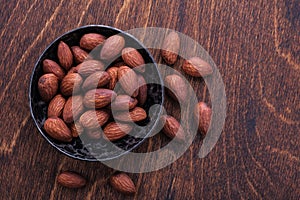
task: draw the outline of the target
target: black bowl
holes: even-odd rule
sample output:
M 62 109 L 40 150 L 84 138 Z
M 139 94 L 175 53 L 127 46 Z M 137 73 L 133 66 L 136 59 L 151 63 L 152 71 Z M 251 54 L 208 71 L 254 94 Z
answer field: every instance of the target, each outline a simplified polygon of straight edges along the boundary
M 64 154 L 76 159 L 90 161 L 102 161 L 116 158 L 134 149 L 144 141 L 145 137 L 151 134 L 154 129 L 158 124 L 158 120 L 162 111 L 161 107 L 151 107 L 156 104 L 163 105 L 163 81 L 157 68 L 157 66 L 153 58 L 147 49 L 136 39 L 127 33 L 112 27 L 100 25 L 88 25 L 70 31 L 59 37 L 48 46 L 39 58 L 34 67 L 31 77 L 29 91 L 29 102 L 31 115 L 40 133 L 51 145 Z M 43 128 L 44 121 L 47 119 L 47 110 L 48 104 L 41 100 L 37 87 L 39 78 L 43 75 L 42 63 L 44 59 L 51 59 L 59 63 L 56 53 L 59 42 L 63 41 L 70 46 L 79 45 L 79 41 L 82 35 L 88 33 L 98 33 L 108 37 L 116 34 L 120 34 L 125 38 L 126 46 L 130 46 L 136 48 L 140 52 L 146 63 L 153 67 L 146 67 L 145 77 L 146 81 L 153 84 L 148 84 L 148 89 L 147 93 L 148 97 L 146 103 L 142 106 L 148 114 L 150 107 L 155 108 L 151 110 L 152 115 L 150 119 L 145 120 L 143 125 L 147 124 L 147 128 L 139 127 L 136 131 L 139 133 L 134 136 L 129 135 L 119 140 L 113 142 L 116 148 L 112 148 L 104 140 L 95 141 L 81 140 L 84 138 L 75 138 L 69 143 L 63 143 L 52 138 L 47 134 Z

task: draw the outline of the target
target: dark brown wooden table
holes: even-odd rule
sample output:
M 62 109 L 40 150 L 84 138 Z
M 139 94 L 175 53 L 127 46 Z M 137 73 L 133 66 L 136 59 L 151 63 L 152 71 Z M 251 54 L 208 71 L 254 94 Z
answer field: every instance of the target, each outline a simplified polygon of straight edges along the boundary
M 155 0 L 145 1 L 130 0 L 120 1 L 37 1 L 14 0 L 1 2 L 0 11 L 0 75 L 0 104 L 1 108 L 0 119 L 0 199 L 188 199 L 300 199 L 300 34 L 300 0 L 249 1 L 227 0 L 218 1 L 214 0 L 170 1 Z M 30 75 L 38 57 L 50 42 L 63 33 L 77 27 L 90 24 L 104 24 L 127 30 L 132 28 L 153 26 L 173 29 L 182 32 L 197 41 L 208 51 L 218 67 L 226 87 L 227 105 L 227 114 L 225 126 L 217 144 L 207 157 L 201 159 L 197 157 L 202 139 L 197 136 L 193 144 L 183 156 L 173 164 L 158 171 L 142 174 L 130 174 L 137 186 L 138 191 L 135 196 L 127 197 L 113 190 L 105 181 L 113 171 L 99 162 L 93 163 L 75 160 L 61 154 L 48 144 L 38 132 L 30 115 L 28 101 L 28 92 Z M 55 179 L 58 173 L 64 170 L 73 170 L 83 174 L 89 181 L 87 186 L 78 190 L 71 190 L 59 186 Z M 161 134 L 144 143 L 138 150 L 146 152 L 157 149 L 166 138 Z M 198 91 L 198 99 L 208 99 L 207 87 L 200 86 L 198 80 L 190 78 L 192 84 Z M 167 98 L 166 105 L 176 116 L 176 110 L 172 110 L 170 100 Z M 160 61 L 159 54 L 154 54 L 155 58 Z

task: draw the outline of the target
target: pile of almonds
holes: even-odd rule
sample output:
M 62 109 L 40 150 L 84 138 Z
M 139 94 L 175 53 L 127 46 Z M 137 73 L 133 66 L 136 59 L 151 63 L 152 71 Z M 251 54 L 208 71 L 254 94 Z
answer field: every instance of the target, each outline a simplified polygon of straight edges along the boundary
M 178 59 L 178 54 L 180 50 L 180 38 L 178 34 L 174 30 L 166 36 L 162 45 L 161 55 L 163 59 L 168 65 L 172 65 L 176 63 Z M 166 90 L 167 94 L 173 99 L 183 103 L 188 95 L 188 89 L 186 84 L 184 80 L 180 76 L 175 74 L 170 75 L 166 76 L 164 82 L 167 89 Z M 189 75 L 193 77 L 204 77 L 213 74 L 213 69 L 209 63 L 198 57 L 192 57 L 184 61 L 181 67 L 182 71 Z M 211 108 L 209 108 L 205 102 L 199 102 L 194 109 L 194 113 L 196 118 L 198 117 L 198 129 L 204 136 L 207 132 L 210 124 L 211 114 Z M 184 131 L 177 120 L 173 117 L 169 115 L 161 116 L 161 120 L 165 123 L 162 131 L 169 137 L 171 138 L 175 138 L 178 140 L 184 140 Z
M 43 65 L 44 74 L 39 80 L 38 86 L 41 97 L 44 101 L 49 103 L 48 110 L 48 118 L 44 124 L 45 131 L 52 137 L 63 142 L 70 142 L 73 137 L 77 137 L 85 132 L 91 139 L 98 139 L 104 136 L 108 140 L 113 141 L 121 138 L 128 134 L 132 129 L 129 121 L 137 122 L 145 119 L 147 115 L 145 111 L 142 107 L 147 98 L 147 86 L 142 74 L 145 70 L 144 65 L 144 60 L 137 50 L 130 47 L 125 47 L 125 41 L 121 36 L 115 35 L 108 38 L 96 33 L 92 33 L 82 36 L 78 46 L 69 47 L 65 42 L 61 41 L 58 47 L 57 56 L 60 64 L 48 59 L 44 60 Z M 180 37 L 176 32 L 172 31 L 165 38 L 162 46 L 161 55 L 166 64 L 171 65 L 177 62 L 180 48 Z M 205 61 L 198 57 L 193 57 L 184 61 L 181 69 L 187 74 L 194 77 L 202 77 L 207 76 L 213 73 L 212 67 Z M 187 95 L 187 87 L 183 79 L 174 73 L 165 77 L 165 85 L 173 91 L 166 90 L 168 95 L 176 101 L 183 102 Z M 178 141 L 184 141 L 185 137 L 185 133 L 179 122 L 172 116 L 167 114 L 160 117 L 164 125 L 162 131 L 167 136 Z M 118 173 L 112 175 L 109 180 L 110 184 L 118 191 L 125 194 L 132 194 L 136 192 L 135 185 L 129 176 L 124 173 Z M 199 116 L 198 129 L 204 136 L 207 132 L 210 124 L 211 114 L 211 109 L 203 102 L 199 102 L 194 110 L 195 116 Z M 86 185 L 86 179 L 74 172 L 65 171 L 58 175 L 57 180 L 61 185 L 70 188 L 79 188 Z M 105 70 L 104 63 L 109 60 L 115 59 L 119 54 L 123 55 L 121 63 L 117 63 Z M 101 46 L 100 54 L 98 59 L 92 58 L 89 54 L 90 51 Z M 114 90 L 118 79 L 122 87 L 122 91 L 119 95 Z M 111 108 L 121 111 L 111 119 Z M 104 128 L 103 135 L 98 132 L 100 126 Z M 139 86 L 137 90 L 134 89 L 137 84 Z
M 48 135 L 57 140 L 63 142 L 71 142 L 73 138 L 85 134 L 92 139 L 98 139 L 103 138 L 113 141 L 120 139 L 127 135 L 132 129 L 130 122 L 138 122 L 147 119 L 147 113 L 142 107 L 147 98 L 147 86 L 144 78 L 142 74 L 145 70 L 145 62 L 141 54 L 135 49 L 131 47 L 125 47 L 125 39 L 119 35 L 114 35 L 107 38 L 97 33 L 89 33 L 82 36 L 79 42 L 79 46 L 70 46 L 61 40 L 57 49 L 57 56 L 59 63 L 49 59 L 43 60 L 43 70 L 45 74 L 40 77 L 38 83 L 38 89 L 42 100 L 48 103 L 48 117 L 44 124 L 44 128 Z M 90 51 L 96 48 L 101 48 L 99 55 L 92 57 Z M 122 60 L 114 63 L 106 69 L 105 63 L 112 62 L 121 55 Z M 122 88 L 118 91 L 114 90 L 118 79 Z M 112 107 L 116 111 L 113 119 L 111 116 L 111 111 Z

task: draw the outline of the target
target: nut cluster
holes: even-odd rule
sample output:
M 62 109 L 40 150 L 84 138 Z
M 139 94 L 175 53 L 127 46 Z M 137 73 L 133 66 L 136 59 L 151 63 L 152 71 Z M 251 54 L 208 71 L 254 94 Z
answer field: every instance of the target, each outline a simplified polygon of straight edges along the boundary
M 57 57 L 58 62 L 48 59 L 43 60 L 43 68 L 44 74 L 39 78 L 38 85 L 39 93 L 43 101 L 48 102 L 48 117 L 44 123 L 44 130 L 53 138 L 62 142 L 71 142 L 74 137 L 78 137 L 82 134 L 86 134 L 92 139 L 98 139 L 103 138 L 113 141 L 120 139 L 127 135 L 132 129 L 132 122 L 138 122 L 147 119 L 147 113 L 142 107 L 146 101 L 147 97 L 147 85 L 142 73 L 145 72 L 145 62 L 139 51 L 131 47 L 125 47 L 125 38 L 119 35 L 113 35 L 107 38 L 100 34 L 96 33 L 89 33 L 82 36 L 77 46 L 70 46 L 61 40 L 57 48 Z M 98 49 L 96 56 L 89 52 L 94 49 Z M 120 84 L 121 88 L 115 88 L 118 81 Z M 107 69 L 105 63 L 112 63 Z M 114 118 L 110 115 L 114 109 Z
M 188 95 L 188 89 L 186 84 L 182 77 L 176 74 L 172 74 L 166 76 L 164 80 L 165 85 L 167 94 L 174 100 L 182 103 L 186 103 L 186 98 Z M 165 37 L 162 46 L 161 55 L 163 59 L 168 65 L 172 65 L 176 63 L 178 59 L 178 54 L 180 50 L 180 38 L 178 34 L 174 30 Z M 192 57 L 184 61 L 181 67 L 182 71 L 187 74 L 194 77 L 204 77 L 213 74 L 213 69 L 209 63 L 198 57 Z M 205 102 L 199 102 L 194 109 L 194 114 L 198 121 L 198 129 L 204 136 L 207 132 L 210 124 L 211 116 L 211 108 L 209 108 Z M 173 117 L 169 115 L 161 116 L 161 120 L 164 124 L 163 131 L 167 136 L 171 138 L 175 138 L 180 141 L 184 140 L 184 131 L 177 120 Z
M 138 122 L 147 118 L 146 112 L 142 107 L 147 99 L 147 86 L 143 74 L 145 70 L 145 62 L 141 54 L 135 49 L 131 47 L 125 47 L 125 41 L 122 36 L 114 35 L 108 38 L 96 33 L 90 33 L 82 36 L 77 46 L 70 47 L 62 41 L 58 45 L 57 53 L 58 63 L 49 59 L 43 60 L 43 70 L 45 74 L 39 78 L 38 87 L 42 99 L 48 103 L 48 118 L 44 124 L 45 131 L 53 138 L 63 142 L 68 142 L 82 134 L 86 134 L 92 139 L 99 139 L 103 137 L 111 141 L 117 140 L 127 135 L 132 129 L 130 122 Z M 166 64 L 171 65 L 175 64 L 178 60 L 180 48 L 180 36 L 172 30 L 166 37 L 162 45 L 161 55 Z M 188 88 L 182 77 L 176 74 L 172 74 L 165 77 L 165 86 L 172 90 L 166 90 L 167 94 L 176 101 L 184 102 L 188 94 Z M 198 57 L 191 57 L 183 62 L 181 69 L 187 74 L 194 77 L 201 77 L 211 75 L 213 70 L 210 64 Z M 185 141 L 185 132 L 177 119 L 170 115 L 162 115 L 160 120 L 163 124 L 162 132 L 168 137 L 179 142 Z M 115 173 L 108 179 L 112 187 L 123 194 L 132 194 L 136 192 L 136 188 L 131 178 L 126 173 Z M 210 124 L 212 111 L 205 102 L 199 102 L 193 111 L 197 117 L 198 129 L 204 136 L 207 132 Z M 67 188 L 79 188 L 86 185 L 86 179 L 74 172 L 67 171 L 59 174 L 56 181 Z M 106 68 L 104 63 L 116 59 L 120 54 L 122 59 Z M 95 47 L 100 49 L 98 56 L 94 57 L 89 54 Z M 120 91 L 114 90 L 118 81 L 122 87 Z M 112 118 L 111 113 L 112 109 L 119 112 Z

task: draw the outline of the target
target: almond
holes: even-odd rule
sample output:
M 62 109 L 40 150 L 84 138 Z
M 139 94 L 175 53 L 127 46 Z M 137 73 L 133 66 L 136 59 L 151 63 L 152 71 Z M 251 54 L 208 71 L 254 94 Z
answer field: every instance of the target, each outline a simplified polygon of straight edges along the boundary
M 74 58 L 76 63 L 81 63 L 88 57 L 88 53 L 82 49 L 78 46 L 73 46 L 71 47 L 73 54 Z
M 206 103 L 202 102 L 199 102 L 196 106 L 194 112 L 195 116 L 197 116 L 197 111 L 198 113 L 198 130 L 204 134 L 204 136 L 207 132 L 210 124 L 212 111 L 211 112 L 211 108 L 208 107 Z
M 71 133 L 72 137 L 76 138 L 77 137 L 81 135 L 84 131 L 84 129 L 82 125 L 77 121 L 78 122 L 71 123 L 69 126 Z
M 138 99 L 138 103 L 140 106 L 144 105 L 147 99 L 147 93 L 148 91 L 147 84 L 143 76 L 142 75 L 138 75 L 138 80 L 139 90 L 137 98 Z
M 65 70 L 69 70 L 72 66 L 73 62 L 73 55 L 68 45 L 62 41 L 61 40 L 58 46 L 57 53 L 57 54 L 59 61 L 61 65 Z
M 58 175 L 57 180 L 58 183 L 63 186 L 69 188 L 80 188 L 86 185 L 86 179 L 84 178 L 80 175 L 74 172 L 66 171 L 67 172 L 62 172 L 62 173 Z
M 67 74 L 74 73 L 78 73 L 78 72 L 80 65 L 80 64 L 75 67 L 70 68 L 70 69 L 67 73 Z
M 70 123 L 77 120 L 80 116 L 84 110 L 83 101 L 83 97 L 79 95 L 75 95 L 77 96 L 72 96 L 67 99 L 69 100 L 67 100 L 63 110 L 63 118 L 66 123 Z
M 65 96 L 70 96 L 70 95 L 79 93 L 81 88 L 81 85 L 83 81 L 82 77 L 77 73 L 70 73 L 72 74 L 67 74 L 63 79 L 61 83 L 60 88 L 61 93 Z
M 202 77 L 207 76 L 213 73 L 213 70 L 210 64 L 198 57 L 192 57 L 191 59 L 185 60 L 182 66 L 183 71 L 191 76 L 196 77 Z
M 147 116 L 146 112 L 143 108 L 137 107 L 135 107 L 135 108 L 128 112 L 129 111 L 119 112 L 114 114 L 114 119 L 117 120 L 125 122 L 136 122 L 141 121 L 147 118 Z
M 48 117 L 56 116 L 57 117 L 61 116 L 66 100 L 65 99 L 61 94 L 59 94 L 55 96 L 50 102 L 48 106 L 48 110 L 47 113 Z
M 118 80 L 118 69 L 120 68 L 116 67 L 112 67 L 108 69 L 107 72 L 110 76 L 110 81 L 108 87 L 109 88 L 107 89 L 114 90 L 116 84 Z
M 92 50 L 99 45 L 103 44 L 104 40 L 105 42 L 105 37 L 103 35 L 96 33 L 89 33 L 84 35 L 83 35 L 80 40 L 80 47 L 87 50 Z
M 85 128 L 90 129 L 95 129 L 99 128 L 105 124 L 108 120 L 110 116 L 106 111 L 102 110 L 89 110 L 82 114 L 79 120 L 80 124 Z
M 132 194 L 136 192 L 136 188 L 133 182 L 129 176 L 127 174 L 123 173 L 117 173 L 119 174 L 115 174 L 110 177 L 110 183 L 113 188 L 122 193 L 127 194 Z
M 67 126 L 64 122 L 64 121 L 57 117 L 50 117 L 52 118 L 48 118 L 44 123 L 44 128 L 47 133 L 53 138 L 59 141 L 66 142 L 71 142 L 72 138 L 71 132 Z
M 183 78 L 178 75 L 174 74 L 173 75 L 169 75 L 165 77 L 165 86 L 167 89 L 166 91 L 168 92 L 169 96 L 175 100 L 177 100 L 180 102 L 178 103 L 183 103 L 187 102 L 188 92 L 188 88 L 186 83 Z
M 84 77 L 86 77 L 98 71 L 104 71 L 104 64 L 101 62 L 97 60 L 85 60 L 84 62 L 77 66 L 78 73 Z
M 86 78 L 82 86 L 82 89 L 86 91 L 86 90 L 95 89 L 98 87 L 101 87 L 109 83 L 110 79 L 110 75 L 107 72 L 103 71 L 99 71 L 92 74 Z
M 134 108 L 138 102 L 137 103 L 137 99 L 135 99 L 127 95 L 118 95 L 112 103 L 111 105 L 111 109 L 114 110 L 129 110 Z
M 103 134 L 103 133 L 102 129 L 91 129 L 93 130 L 89 130 L 88 129 L 87 134 L 90 139 L 95 139 L 96 140 L 101 138 Z
M 164 40 L 163 43 L 161 51 L 162 58 L 164 59 L 166 63 L 170 65 L 174 64 L 177 60 L 178 55 L 180 47 L 180 39 L 178 34 L 174 31 L 173 31 L 169 33 Z
M 175 139 L 178 141 L 184 141 L 185 137 L 183 136 L 185 135 L 183 130 L 180 124 L 174 117 L 167 115 L 162 115 L 160 119 L 163 124 L 163 128 L 162 130 L 165 135 L 172 139 L 174 138 Z
M 63 69 L 54 61 L 49 59 L 45 59 L 43 62 L 43 69 L 44 73 L 52 73 L 57 76 L 60 81 L 62 80 L 65 75 L 65 73 Z
M 45 74 L 39 78 L 38 85 L 38 87 L 39 93 L 43 101 L 48 102 L 55 96 L 58 90 L 58 78 L 52 73 L 48 73 L 50 74 Z
M 113 35 L 106 39 L 100 52 L 100 59 L 105 60 L 111 60 L 111 61 L 118 56 L 124 47 L 125 45 L 125 41 L 123 37 L 119 35 Z
M 125 124 L 113 122 L 110 122 L 104 129 L 104 133 L 107 139 L 111 141 L 114 141 L 119 139 L 125 136 L 132 130 L 132 126 L 129 124 Z
M 122 57 L 125 63 L 132 68 L 135 69 L 140 72 L 145 72 L 145 62 L 141 54 L 135 49 L 131 47 L 127 47 L 122 50 Z
M 118 80 L 120 83 L 120 84 L 126 93 L 131 96 L 136 97 L 138 94 L 138 90 L 137 85 L 138 87 L 138 78 L 135 72 L 130 68 L 126 66 L 121 66 L 118 71 Z
M 84 99 L 83 101 L 85 106 L 88 108 L 102 108 L 106 106 L 112 102 L 115 98 L 116 97 L 116 93 L 113 91 L 108 89 L 104 89 L 100 88 L 102 89 L 94 89 L 89 91 L 85 94 Z

